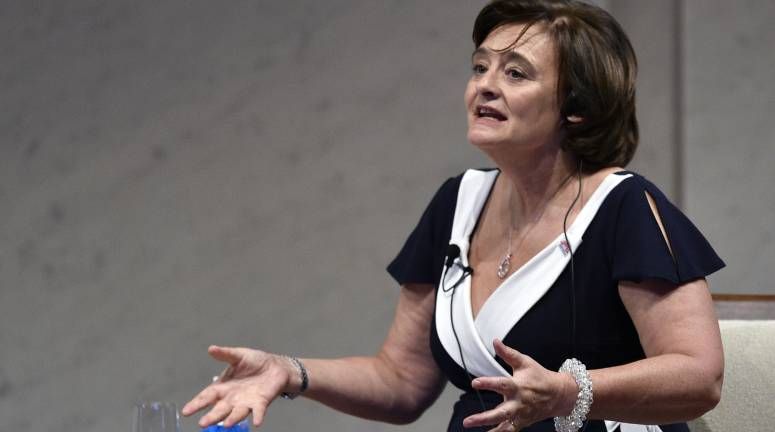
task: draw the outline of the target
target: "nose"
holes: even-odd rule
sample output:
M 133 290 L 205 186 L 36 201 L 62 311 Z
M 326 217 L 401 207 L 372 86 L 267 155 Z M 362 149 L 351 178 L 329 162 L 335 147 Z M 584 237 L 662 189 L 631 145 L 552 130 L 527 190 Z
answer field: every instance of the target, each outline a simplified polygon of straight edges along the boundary
M 479 76 L 476 87 L 477 93 L 487 100 L 495 99 L 500 96 L 500 91 L 495 71 L 491 69 Z

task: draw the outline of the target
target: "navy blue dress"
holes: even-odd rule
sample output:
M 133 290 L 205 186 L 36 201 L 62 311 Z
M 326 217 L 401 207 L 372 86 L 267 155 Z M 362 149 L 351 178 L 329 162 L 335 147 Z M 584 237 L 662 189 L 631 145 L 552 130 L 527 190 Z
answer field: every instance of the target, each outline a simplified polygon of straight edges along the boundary
M 574 280 L 572 288 L 570 264 L 565 268 L 548 291 L 524 315 L 503 339 L 504 343 L 531 357 L 548 370 L 558 370 L 564 360 L 572 357 L 579 358 L 591 370 L 630 363 L 645 357 L 635 327 L 618 294 L 619 281 L 641 281 L 647 279 L 661 279 L 677 285 L 704 277 L 725 265 L 695 226 L 664 195 L 655 185 L 637 174 L 624 171 L 615 175 L 633 175 L 619 183 L 605 198 L 583 235 L 584 240 L 573 254 Z M 399 284 L 416 283 L 431 284 L 438 287 L 448 248 L 462 175 L 447 180 L 436 193 L 398 255 L 388 266 L 388 271 Z M 480 400 L 470 385 L 470 379 L 440 343 L 434 319 L 430 323 L 430 345 L 435 361 L 451 383 L 463 392 L 453 411 L 447 431 L 484 431 L 491 428 L 463 429 L 462 419 L 482 410 Z M 645 191 L 654 199 L 670 244 L 670 250 L 645 197 Z M 554 432 L 553 420 L 547 419 L 521 430 L 528 432 Z M 496 393 L 482 392 L 487 410 L 502 403 L 502 397 Z M 588 421 L 585 431 L 607 431 L 603 421 Z M 672 425 L 659 425 L 664 432 L 689 431 L 684 423 Z M 576 335 L 572 338 L 573 312 L 571 288 L 575 291 Z M 498 357 L 498 362 L 509 372 L 510 367 Z

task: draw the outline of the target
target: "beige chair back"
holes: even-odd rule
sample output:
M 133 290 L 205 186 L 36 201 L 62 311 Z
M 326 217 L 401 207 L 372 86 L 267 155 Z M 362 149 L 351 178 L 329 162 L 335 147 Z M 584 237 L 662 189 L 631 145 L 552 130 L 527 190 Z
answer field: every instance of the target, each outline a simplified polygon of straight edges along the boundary
M 720 325 L 725 357 L 725 374 L 721 401 L 715 409 L 689 424 L 691 432 L 726 432 L 735 431 L 758 432 L 775 432 L 775 320 L 755 320 L 751 321 L 721 320 Z

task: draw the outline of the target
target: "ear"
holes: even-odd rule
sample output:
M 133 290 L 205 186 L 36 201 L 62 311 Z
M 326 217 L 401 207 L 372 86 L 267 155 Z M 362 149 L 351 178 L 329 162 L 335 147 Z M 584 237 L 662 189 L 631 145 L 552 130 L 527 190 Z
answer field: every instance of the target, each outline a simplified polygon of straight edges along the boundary
M 573 123 L 575 124 L 582 123 L 584 119 L 583 117 L 575 115 L 570 115 L 566 117 L 566 118 L 569 123 Z

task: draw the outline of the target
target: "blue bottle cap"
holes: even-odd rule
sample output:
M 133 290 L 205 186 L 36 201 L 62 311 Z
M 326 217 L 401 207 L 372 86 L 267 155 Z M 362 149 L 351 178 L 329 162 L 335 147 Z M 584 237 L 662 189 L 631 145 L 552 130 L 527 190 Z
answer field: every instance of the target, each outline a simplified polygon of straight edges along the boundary
M 202 432 L 249 432 L 250 430 L 249 423 L 245 420 L 231 427 L 227 427 L 223 426 L 223 422 L 221 422 L 216 425 L 212 425 L 206 428 L 202 429 Z

